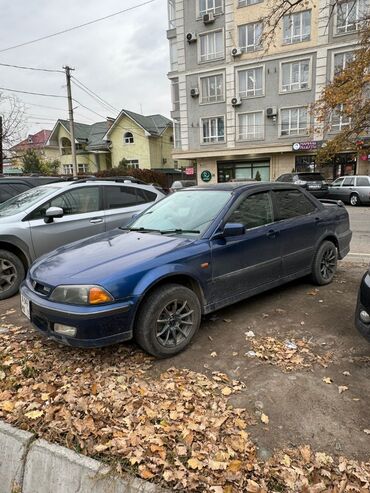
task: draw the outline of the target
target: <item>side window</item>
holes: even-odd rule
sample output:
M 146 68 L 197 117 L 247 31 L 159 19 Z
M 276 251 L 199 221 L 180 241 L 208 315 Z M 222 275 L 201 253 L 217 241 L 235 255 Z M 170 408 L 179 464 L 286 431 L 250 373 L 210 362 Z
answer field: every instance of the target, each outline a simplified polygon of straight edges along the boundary
M 316 210 L 314 204 L 299 190 L 277 190 L 273 192 L 277 207 L 277 216 L 276 220 L 281 220 L 293 218 L 298 216 L 302 216 L 310 213 Z
M 240 223 L 244 225 L 246 229 L 250 229 L 274 222 L 273 221 L 272 206 L 269 192 L 261 192 L 247 197 L 238 204 L 236 208 L 232 212 L 227 221 L 227 222 Z
M 3 202 L 4 202 L 9 199 L 16 195 L 13 190 L 11 186 L 6 184 L 0 187 L 0 203 Z
M 136 190 L 138 199 L 138 203 L 141 204 L 155 201 L 157 196 L 156 194 L 147 190 L 137 188 Z
M 336 180 L 332 183 L 332 186 L 336 186 L 337 187 L 341 186 L 344 180 L 344 178 L 340 178 Z
M 345 187 L 355 186 L 354 185 L 354 177 L 348 177 L 346 178 L 345 178 L 342 186 Z
M 45 217 L 46 210 L 50 207 L 60 207 L 64 210 L 64 215 L 70 215 L 94 212 L 100 210 L 100 192 L 98 187 L 84 187 L 70 190 L 52 199 L 41 206 L 32 213 L 29 218 L 30 220 L 35 219 L 39 219 Z
M 105 186 L 106 198 L 106 209 L 114 209 L 128 207 L 136 205 L 138 201 L 136 193 L 136 188 L 132 187 L 118 186 Z
M 368 177 L 357 177 L 357 186 L 361 187 L 364 186 L 370 186 L 370 181 Z

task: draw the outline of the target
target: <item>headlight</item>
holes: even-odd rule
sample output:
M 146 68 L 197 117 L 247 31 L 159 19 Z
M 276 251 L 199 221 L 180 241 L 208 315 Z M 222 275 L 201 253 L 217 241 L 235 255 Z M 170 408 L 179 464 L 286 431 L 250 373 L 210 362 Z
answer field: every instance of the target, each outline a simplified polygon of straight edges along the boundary
M 113 301 L 113 297 L 105 290 L 99 286 L 83 285 L 62 285 L 55 288 L 49 299 L 56 302 L 79 305 L 96 305 Z

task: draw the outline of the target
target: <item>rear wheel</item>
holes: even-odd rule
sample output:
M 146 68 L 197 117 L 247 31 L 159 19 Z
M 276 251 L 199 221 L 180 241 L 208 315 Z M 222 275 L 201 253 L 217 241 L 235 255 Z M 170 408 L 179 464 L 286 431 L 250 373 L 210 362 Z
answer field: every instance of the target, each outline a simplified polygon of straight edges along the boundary
M 351 194 L 350 199 L 350 203 L 352 206 L 356 206 L 360 205 L 360 201 L 359 197 L 356 193 L 352 193 L 354 194 Z
M 319 247 L 316 253 L 314 258 L 312 272 L 311 276 L 314 283 L 320 285 L 324 285 L 328 284 L 332 281 L 337 269 L 337 262 L 338 256 L 337 249 L 333 242 L 329 241 L 324 241 Z
M 158 288 L 150 294 L 144 301 L 140 309 L 137 320 L 134 334 L 137 342 L 146 352 L 158 358 L 164 358 L 172 356 L 178 353 L 187 347 L 199 327 L 201 319 L 201 307 L 198 298 L 193 291 L 183 286 L 175 284 L 168 284 Z
M 14 254 L 6 250 L 0 250 L 0 300 L 6 299 L 14 295 L 18 292 L 20 285 L 25 276 L 25 269 L 23 264 L 21 260 Z

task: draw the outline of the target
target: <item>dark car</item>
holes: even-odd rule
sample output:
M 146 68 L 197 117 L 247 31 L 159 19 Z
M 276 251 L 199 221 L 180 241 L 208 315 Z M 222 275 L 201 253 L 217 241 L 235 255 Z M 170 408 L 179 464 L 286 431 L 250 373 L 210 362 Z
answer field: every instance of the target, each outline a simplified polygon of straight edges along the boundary
M 370 267 L 368 271 L 365 275 L 364 274 L 361 284 L 358 297 L 356 312 L 356 326 L 360 333 L 370 342 Z
M 312 172 L 297 172 L 295 173 L 287 173 L 282 175 L 278 177 L 276 181 L 281 182 L 288 183 L 292 183 L 300 186 L 308 191 L 316 197 L 320 198 L 324 198 L 328 197 L 328 185 L 325 180 L 325 179 L 320 173 Z
M 60 181 L 64 179 L 57 177 L 48 177 L 44 176 L 32 177 L 34 176 L 25 177 L 19 176 L 21 177 L 0 177 L 0 203 L 4 202 L 9 199 L 25 191 L 38 186 Z
M 156 357 L 166 357 L 178 353 L 188 345 L 198 328 L 203 315 L 303 276 L 311 275 L 313 282 L 319 285 L 330 284 L 336 271 L 338 258 L 342 259 L 349 251 L 351 236 L 348 213 L 341 202 L 328 201 L 324 204 L 298 186 L 257 182 L 246 184 L 229 183 L 188 188 L 170 195 L 149 208 L 128 226 L 59 248 L 33 264 L 21 289 L 21 304 L 23 312 L 42 333 L 65 344 L 83 347 L 101 346 L 135 338 L 141 347 Z

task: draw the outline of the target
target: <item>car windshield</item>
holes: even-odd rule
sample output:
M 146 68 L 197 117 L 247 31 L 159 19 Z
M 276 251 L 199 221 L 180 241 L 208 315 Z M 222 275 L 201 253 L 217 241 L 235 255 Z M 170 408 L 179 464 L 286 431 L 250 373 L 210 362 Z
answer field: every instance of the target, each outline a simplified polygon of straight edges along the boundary
M 24 211 L 35 204 L 40 200 L 47 197 L 57 190 L 58 188 L 39 186 L 26 191 L 8 200 L 0 205 L 0 217 L 5 217 L 14 215 Z
M 204 233 L 208 227 L 231 197 L 231 192 L 226 191 L 208 190 L 189 190 L 176 193 L 155 204 L 130 225 L 129 230 L 152 231 L 157 231 L 163 234 L 191 234 L 198 235 Z
M 300 180 L 309 181 L 324 181 L 324 179 L 322 175 L 318 173 L 302 173 L 298 175 L 298 177 Z

